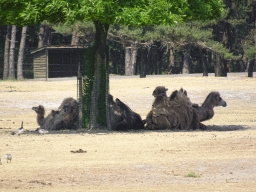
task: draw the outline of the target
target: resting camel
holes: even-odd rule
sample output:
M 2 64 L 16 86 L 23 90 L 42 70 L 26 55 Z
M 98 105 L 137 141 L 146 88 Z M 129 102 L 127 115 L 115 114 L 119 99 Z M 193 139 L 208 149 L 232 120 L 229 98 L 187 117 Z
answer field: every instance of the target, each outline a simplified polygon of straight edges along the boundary
M 146 124 L 146 129 L 167 129 L 165 128 L 174 129 L 176 128 L 188 130 L 189 129 L 198 129 L 196 128 L 205 129 L 204 125 L 200 124 L 198 117 L 198 116 L 195 112 L 192 106 L 192 104 L 188 97 L 186 96 L 187 92 L 182 89 L 179 91 L 174 91 L 170 97 L 166 99 L 165 95 L 161 93 L 158 95 L 155 94 L 156 96 L 152 106 L 152 109 L 147 116 L 146 120 L 147 126 Z
M 37 122 L 40 127 L 40 129 L 51 130 L 67 129 L 71 129 L 76 128 L 76 120 L 78 112 L 78 105 L 76 101 L 72 98 L 65 98 L 57 111 L 53 110 L 51 112 L 46 118 L 45 115 L 45 110 L 43 106 L 41 104 L 40 106 L 31 108 L 37 113 Z
M 144 129 L 144 125 L 140 115 L 133 111 L 125 104 L 117 98 L 116 99 L 116 106 L 120 108 L 121 109 L 121 113 L 123 117 L 124 121 L 126 121 L 128 123 L 128 127 L 126 128 L 131 129 Z
M 227 105 L 226 101 L 223 100 L 220 96 L 219 92 L 211 92 L 207 97 L 204 102 L 201 106 L 193 106 L 194 110 L 195 110 L 199 117 L 200 122 L 211 119 L 214 115 L 214 107 L 219 106 L 221 106 L 226 107 Z

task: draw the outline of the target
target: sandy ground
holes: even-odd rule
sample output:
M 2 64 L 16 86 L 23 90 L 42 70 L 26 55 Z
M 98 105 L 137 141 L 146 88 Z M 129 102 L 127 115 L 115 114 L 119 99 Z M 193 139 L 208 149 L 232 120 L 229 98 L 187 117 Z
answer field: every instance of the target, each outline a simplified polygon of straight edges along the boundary
M 131 78 L 114 76 L 110 77 L 110 93 L 127 104 L 144 118 L 150 110 L 153 99 L 152 93 L 155 87 L 160 85 L 169 88 L 168 96 L 176 89 L 185 88 L 192 102 L 201 104 L 210 91 L 219 91 L 222 97 L 227 103 L 227 107 L 215 107 L 215 116 L 210 120 L 203 123 L 209 128 L 205 131 L 144 131 L 132 132 L 82 131 L 67 131 L 55 132 L 45 135 L 40 135 L 30 132 L 37 128 L 35 112 L 30 109 L 40 104 L 44 105 L 48 114 L 51 109 L 57 109 L 63 99 L 70 96 L 77 99 L 77 82 L 74 78 L 56 81 L 0 81 L 0 156 L 2 156 L 2 165 L 0 165 L 0 191 L 240 191 L 256 191 L 256 125 L 255 121 L 256 107 L 256 78 L 247 78 L 245 74 L 229 74 L 227 78 L 206 77 L 194 76 L 167 76 L 149 77 L 142 79 L 135 77 Z M 20 127 L 22 120 L 28 133 L 18 136 L 10 133 Z M 7 163 L 4 157 L 6 153 L 11 153 L 13 158 L 11 163 Z M 80 149 L 87 153 L 71 153 Z

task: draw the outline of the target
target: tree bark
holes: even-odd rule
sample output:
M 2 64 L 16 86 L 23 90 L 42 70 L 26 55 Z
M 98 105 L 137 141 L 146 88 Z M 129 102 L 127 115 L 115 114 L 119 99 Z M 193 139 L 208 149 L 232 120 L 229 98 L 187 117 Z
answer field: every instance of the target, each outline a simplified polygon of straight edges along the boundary
M 141 63 L 140 68 L 141 66 L 140 73 L 140 78 L 145 78 L 146 76 L 147 61 L 147 48 L 143 48 L 142 50 L 141 57 Z
M 17 67 L 17 78 L 18 80 L 22 80 L 24 78 L 23 75 L 23 60 L 24 56 L 25 44 L 26 40 L 27 28 L 29 27 L 25 26 L 22 29 L 22 34 L 20 44 L 19 53 Z
M 125 75 L 127 76 L 131 76 L 135 75 L 136 64 L 136 60 L 137 52 L 136 42 L 135 42 L 130 46 L 132 47 L 126 47 L 125 50 Z
M 78 45 L 78 35 L 75 29 L 73 29 L 72 36 L 71 45 L 73 46 Z
M 252 59 L 249 63 L 248 70 L 248 77 L 253 77 L 253 71 L 255 60 L 254 58 L 253 61 Z
M 189 46 L 186 51 L 183 57 L 183 65 L 182 74 L 189 74 L 190 72 L 190 56 L 191 46 Z
M 174 49 L 172 48 L 170 48 L 169 61 L 168 69 L 167 73 L 170 74 L 171 74 L 175 64 Z
M 100 125 L 98 122 L 100 118 L 107 118 L 105 117 L 100 117 L 99 108 L 104 108 L 107 106 L 99 103 L 99 99 L 103 97 L 106 103 L 108 100 L 107 98 L 106 100 L 107 88 L 103 95 L 100 94 L 102 90 L 101 87 L 101 81 L 105 81 L 102 78 L 101 73 L 102 75 L 102 70 L 105 69 L 106 71 L 106 40 L 109 27 L 109 25 L 107 24 L 102 24 L 96 21 L 94 22 L 96 30 L 95 41 L 95 68 L 93 86 L 91 97 L 90 113 L 89 128 L 92 129 L 96 129 Z M 108 121 L 107 123 L 107 127 L 109 125 Z M 106 89 L 106 85 L 105 83 L 105 87 Z M 108 111 L 108 108 L 107 110 L 104 111 Z M 107 128 L 110 129 L 110 127 Z
M 9 66 L 9 78 L 11 79 L 15 79 L 15 75 L 14 62 L 15 46 L 16 40 L 17 27 L 16 25 L 12 25 L 11 43 L 10 50 Z
M 4 80 L 8 79 L 9 69 L 9 53 L 10 43 L 11 29 L 11 25 L 9 25 L 7 26 L 6 37 L 5 43 L 4 58 L 4 69 L 3 78 Z
M 40 48 L 47 45 L 48 43 L 50 44 L 52 43 L 48 41 L 51 41 L 49 40 L 50 34 L 51 33 L 50 30 L 49 26 L 42 24 L 40 26 L 39 35 L 38 48 Z
M 45 29 L 43 24 L 40 25 L 39 35 L 38 48 L 40 48 L 44 46 L 44 34 L 45 36 L 44 32 L 45 34 Z
M 215 53 L 215 77 L 227 77 L 227 69 L 225 61 L 221 57 L 218 53 Z
M 200 55 L 202 64 L 203 72 L 203 76 L 208 76 L 207 64 L 204 52 L 203 51 L 200 47 L 199 49 L 200 51 Z

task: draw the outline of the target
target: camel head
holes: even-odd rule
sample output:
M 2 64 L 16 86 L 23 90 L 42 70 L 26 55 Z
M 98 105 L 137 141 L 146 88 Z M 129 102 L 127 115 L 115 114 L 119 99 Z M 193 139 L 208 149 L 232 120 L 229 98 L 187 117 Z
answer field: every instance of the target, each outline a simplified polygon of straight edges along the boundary
M 167 97 L 166 93 L 168 89 L 167 89 L 163 86 L 157 86 L 153 92 L 152 96 L 153 95 L 155 97 L 159 96 L 157 95 L 162 95 L 167 98 Z
M 210 100 L 208 101 L 214 105 L 212 106 L 221 106 L 226 107 L 227 105 L 226 101 L 223 100 L 220 96 L 219 92 L 211 92 L 206 99 L 207 101 Z
M 156 96 L 154 101 L 152 105 L 153 108 L 160 108 L 165 106 L 167 100 L 165 96 L 161 94 Z
M 34 110 L 37 114 L 41 114 L 44 115 L 45 114 L 45 110 L 43 106 L 41 105 L 37 106 L 39 107 L 33 107 L 32 110 Z

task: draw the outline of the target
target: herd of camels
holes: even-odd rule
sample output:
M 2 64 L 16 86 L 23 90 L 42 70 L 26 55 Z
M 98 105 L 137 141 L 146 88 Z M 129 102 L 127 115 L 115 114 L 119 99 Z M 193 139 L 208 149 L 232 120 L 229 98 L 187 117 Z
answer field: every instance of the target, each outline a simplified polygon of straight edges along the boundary
M 139 114 L 133 111 L 125 104 L 117 98 L 114 102 L 113 96 L 109 94 L 109 105 L 111 129 L 117 131 L 124 131 L 140 129 L 153 130 L 178 129 L 183 130 L 198 129 L 205 130 L 206 126 L 200 122 L 210 119 L 214 116 L 214 107 L 219 106 L 227 107 L 227 104 L 220 96 L 219 92 L 210 92 L 201 106 L 191 102 L 187 95 L 187 91 L 182 89 L 174 91 L 168 98 L 166 93 L 168 89 L 163 86 L 157 86 L 153 92 L 154 100 L 152 106 L 152 108 L 144 121 Z M 78 114 L 78 104 L 76 100 L 70 97 L 63 100 L 63 101 L 57 110 L 52 110 L 50 114 L 45 117 L 45 108 L 41 105 L 32 108 L 37 114 L 37 122 L 40 127 L 40 129 L 49 130 L 76 129 Z

